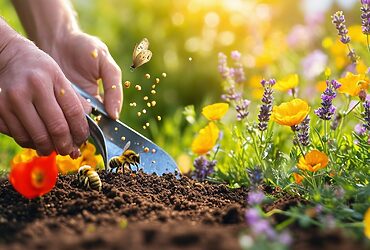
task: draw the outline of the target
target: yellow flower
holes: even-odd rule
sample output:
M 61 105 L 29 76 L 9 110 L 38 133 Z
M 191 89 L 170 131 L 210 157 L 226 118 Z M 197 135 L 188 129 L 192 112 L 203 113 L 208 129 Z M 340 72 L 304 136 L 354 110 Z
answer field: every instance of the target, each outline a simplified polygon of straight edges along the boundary
M 301 99 L 296 98 L 291 101 L 283 103 L 278 106 L 274 106 L 271 117 L 271 119 L 281 125 L 293 126 L 298 124 L 302 122 L 308 114 L 310 110 L 310 107 L 309 107 L 307 102 Z
M 328 156 L 324 153 L 314 149 L 305 155 L 305 157 L 301 157 L 297 165 L 300 169 L 305 170 L 312 171 L 310 172 L 315 172 L 326 167 L 329 161 Z
M 195 138 L 192 143 L 192 151 L 197 154 L 200 155 L 204 154 L 211 150 L 214 146 L 218 138 L 219 134 L 219 130 L 216 125 L 212 122 L 210 122 L 207 126 L 200 130 L 198 135 Z
M 351 42 L 357 42 L 361 43 L 365 45 L 366 43 L 366 36 L 364 36 L 362 32 L 362 28 L 361 25 L 353 25 L 348 27 L 348 33 L 351 38 Z
M 356 70 L 358 74 L 360 74 L 367 75 L 368 69 L 368 68 L 364 62 L 362 61 L 364 60 L 358 60 L 358 63 L 356 65 Z
M 367 90 L 369 82 L 365 74 L 358 74 L 356 75 L 350 72 L 347 72 L 344 78 L 339 79 L 338 81 L 340 82 L 341 86 L 338 90 L 340 93 L 350 94 L 348 95 L 354 96 L 358 96 L 361 90 Z
M 298 75 L 296 74 L 293 74 L 289 75 L 284 78 L 276 83 L 273 87 L 273 88 L 278 90 L 281 91 L 287 91 L 293 89 L 298 85 L 299 79 Z
M 38 156 L 37 152 L 35 150 L 27 148 L 24 148 L 24 149 L 15 155 L 12 160 L 12 164 L 17 164 L 23 162 L 27 162 L 31 161 L 34 157 Z
M 366 212 L 364 216 L 364 233 L 367 238 L 370 239 L 370 207 L 369 207 Z
M 181 173 L 184 174 L 189 174 L 192 169 L 192 161 L 189 155 L 182 153 L 184 154 L 181 154 L 176 158 L 176 162 Z
M 293 173 L 293 176 L 296 184 L 301 184 L 304 178 L 303 176 L 297 173 Z
M 216 104 L 209 105 L 203 108 L 202 110 L 202 114 L 209 120 L 220 120 L 226 113 L 228 111 L 229 105 L 228 103 L 214 103 Z
M 78 159 L 73 159 L 68 155 L 64 156 L 60 155 L 57 155 L 56 158 L 56 162 L 58 169 L 58 171 L 62 174 L 66 174 L 73 173 L 77 172 L 81 165 L 82 157 L 76 158 Z
M 248 87 L 252 88 L 251 89 L 251 94 L 254 99 L 258 99 L 258 100 L 262 98 L 264 90 L 261 84 L 263 77 L 259 75 L 252 75 L 248 83 Z
M 324 81 L 320 81 L 316 83 L 315 88 L 317 91 L 321 93 L 322 92 L 324 92 L 327 86 L 325 79 Z

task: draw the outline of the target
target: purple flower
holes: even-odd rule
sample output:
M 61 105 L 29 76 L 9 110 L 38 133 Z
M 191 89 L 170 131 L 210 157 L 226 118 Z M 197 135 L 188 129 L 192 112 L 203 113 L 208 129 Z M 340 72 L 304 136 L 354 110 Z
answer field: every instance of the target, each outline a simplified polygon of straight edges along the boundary
M 250 208 L 245 211 L 245 218 L 246 222 L 250 225 L 252 225 L 258 222 L 261 218 L 259 212 L 256 208 Z
M 366 128 L 362 125 L 364 124 L 359 124 L 361 123 L 355 125 L 357 126 L 354 127 L 354 131 L 356 134 L 361 136 L 365 134 L 366 130 Z
M 332 130 L 336 130 L 339 125 L 341 120 L 342 120 L 342 115 L 338 113 L 336 114 L 335 115 L 331 124 L 330 127 Z
M 235 50 L 231 52 L 231 58 L 235 61 L 240 61 L 241 57 L 241 53 L 238 51 Z
M 322 73 L 327 65 L 328 57 L 325 53 L 320 50 L 315 50 L 304 58 L 301 63 L 301 66 L 303 70 L 302 72 L 306 79 L 313 79 Z
M 369 4 L 370 2 L 369 0 L 362 0 L 361 3 L 362 3 L 361 10 L 361 18 L 362 30 L 363 34 L 368 35 L 370 34 L 370 8 Z
M 297 136 L 300 143 L 304 146 L 308 146 L 310 143 L 309 136 L 310 128 L 309 124 L 310 122 L 310 118 L 308 114 L 305 119 L 298 125 L 298 131 Z
M 242 94 L 239 92 L 237 92 L 234 85 L 231 85 L 226 91 L 226 93 L 222 94 L 221 97 L 224 100 L 228 102 L 235 101 L 235 102 L 239 101 L 242 97 Z
M 230 76 L 230 70 L 227 64 L 227 59 L 226 55 L 220 52 L 218 55 L 218 70 L 221 75 L 223 79 L 228 79 Z
M 261 204 L 265 197 L 264 193 L 262 191 L 256 190 L 257 191 L 252 191 L 248 193 L 247 202 L 249 205 L 253 206 Z
M 336 90 L 341 86 L 340 83 L 335 80 L 329 81 L 327 79 L 326 84 L 327 85 L 326 89 L 321 96 L 322 101 L 321 104 L 322 106 L 314 111 L 317 116 L 321 119 L 326 120 L 330 120 L 335 112 L 336 108 L 332 103 L 333 100 L 336 96 Z
M 364 117 L 364 122 L 363 126 L 366 130 L 370 132 L 370 100 L 365 100 L 363 103 L 364 111 L 362 113 L 363 119 Z
M 252 169 L 247 169 L 248 177 L 249 175 L 250 185 L 253 186 L 251 187 L 255 189 L 262 183 L 263 179 L 263 173 L 261 168 L 257 166 Z
M 238 51 L 232 51 L 231 53 L 231 57 L 234 62 L 234 68 L 231 68 L 230 70 L 230 74 L 235 82 L 236 83 L 241 83 L 245 81 L 245 75 L 242 63 L 241 62 L 241 53 Z
M 250 104 L 250 101 L 246 99 L 243 99 L 241 102 L 241 104 L 236 105 L 235 110 L 236 108 L 237 114 L 237 120 L 240 121 L 247 117 L 249 113 L 248 108 Z
M 210 175 L 214 172 L 214 167 L 216 166 L 217 162 L 216 160 L 209 161 L 203 156 L 198 156 L 194 161 L 193 166 L 194 164 L 195 169 L 192 174 L 192 177 L 198 180 L 202 181 L 204 180 Z
M 264 87 L 264 91 L 262 99 L 262 103 L 258 117 L 259 122 L 258 125 L 259 130 L 262 131 L 266 130 L 269 122 L 272 110 L 273 97 L 273 93 L 272 86 L 277 82 L 273 79 L 271 79 L 267 81 L 263 79 L 260 84 Z
M 348 35 L 348 31 L 345 24 L 345 18 L 342 11 L 337 11 L 332 17 L 332 23 L 335 24 L 338 34 L 339 37 L 340 35 L 340 40 L 343 44 L 347 44 L 350 42 L 350 38 Z

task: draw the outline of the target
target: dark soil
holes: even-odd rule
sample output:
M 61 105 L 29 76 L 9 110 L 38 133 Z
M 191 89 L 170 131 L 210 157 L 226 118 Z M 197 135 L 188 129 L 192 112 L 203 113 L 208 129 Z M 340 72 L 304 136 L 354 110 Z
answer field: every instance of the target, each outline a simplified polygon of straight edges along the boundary
M 248 193 L 247 188 L 229 189 L 226 185 L 195 181 L 185 177 L 178 179 L 173 175 L 165 175 L 161 177 L 141 173 L 122 175 L 110 173 L 101 173 L 103 184 L 102 192 L 87 191 L 80 188 L 74 175 L 60 177 L 55 188 L 41 199 L 27 200 L 21 197 L 12 187 L 7 180 L 0 180 L 0 249 L 144 249 L 240 249 L 238 238 L 248 227 L 244 221 L 245 199 Z M 294 230 L 294 240 L 293 249 L 365 249 L 352 240 L 337 232 L 321 232 L 317 229 L 309 231 Z M 300 199 L 284 195 L 280 190 L 266 190 L 279 198 L 272 204 L 264 206 L 267 211 L 275 208 L 284 209 L 297 205 Z

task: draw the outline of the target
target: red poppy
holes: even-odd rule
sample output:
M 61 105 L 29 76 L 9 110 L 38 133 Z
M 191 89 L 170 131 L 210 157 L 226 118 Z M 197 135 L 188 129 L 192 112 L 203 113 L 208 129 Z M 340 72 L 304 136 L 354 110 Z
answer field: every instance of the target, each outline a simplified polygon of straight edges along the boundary
M 58 170 L 56 164 L 56 154 L 54 151 L 51 155 L 44 157 L 36 156 L 25 162 L 20 162 L 12 161 L 11 165 L 11 171 L 9 176 L 9 180 L 15 189 L 26 198 L 30 199 L 41 196 L 47 193 L 55 186 L 58 174 Z

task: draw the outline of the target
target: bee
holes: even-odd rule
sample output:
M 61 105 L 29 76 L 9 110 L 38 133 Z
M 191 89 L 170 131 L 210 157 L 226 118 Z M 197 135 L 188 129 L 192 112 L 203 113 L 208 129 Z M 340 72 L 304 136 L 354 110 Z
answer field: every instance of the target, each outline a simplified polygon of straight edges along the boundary
M 87 165 L 84 165 L 80 167 L 78 171 L 77 176 L 79 183 L 85 188 L 92 190 L 101 191 L 102 185 L 101 179 L 100 178 L 98 174 L 91 166 Z
M 149 42 L 147 38 L 144 38 L 140 43 L 135 45 L 133 52 L 133 58 L 132 56 L 133 63 L 130 68 L 131 70 L 132 71 L 138 67 L 150 61 L 150 60 L 152 56 L 152 52 L 148 49 L 149 45 Z
M 138 171 L 138 164 L 140 164 L 140 156 L 134 151 L 129 149 L 130 145 L 130 141 L 128 141 L 124 147 L 123 149 L 123 153 L 119 156 L 114 156 L 116 157 L 111 158 L 108 164 L 110 168 L 111 171 L 115 169 L 117 169 L 117 173 L 120 169 L 123 172 L 125 168 L 130 168 L 131 170 L 131 165 L 135 165 Z

